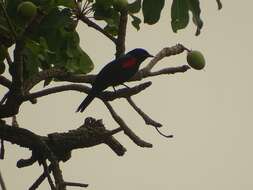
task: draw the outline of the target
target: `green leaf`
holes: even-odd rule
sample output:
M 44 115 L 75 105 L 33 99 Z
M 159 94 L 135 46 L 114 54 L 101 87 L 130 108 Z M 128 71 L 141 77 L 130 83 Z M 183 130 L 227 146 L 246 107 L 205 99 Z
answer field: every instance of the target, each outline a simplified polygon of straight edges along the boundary
M 62 6 L 70 8 L 74 8 L 75 6 L 74 0 L 55 0 L 55 5 L 58 6 Z
M 173 2 L 171 8 L 171 24 L 173 32 L 175 32 L 175 33 L 179 30 L 184 28 L 188 25 L 189 21 L 189 11 L 188 13 L 189 8 L 187 3 L 186 1 L 188 0 L 173 0 Z
M 195 34 L 196 36 L 200 34 L 200 31 L 203 26 L 203 22 L 201 18 L 200 19 L 200 14 L 201 12 L 199 0 L 187 0 L 190 12 L 191 10 L 193 17 L 193 19 L 192 17 L 194 23 L 197 27 L 196 33 Z
M 93 69 L 93 64 L 91 60 L 87 54 L 81 49 L 79 36 L 74 27 L 71 27 L 76 24 L 72 17 L 71 11 L 67 8 L 61 9 L 56 8 L 51 10 L 47 17 L 46 15 L 40 24 L 33 33 L 32 39 L 37 43 L 32 45 L 38 45 L 40 49 L 37 47 L 33 47 L 34 54 L 37 54 L 37 58 L 39 62 L 39 67 L 44 70 L 52 67 L 65 68 L 68 72 L 80 73 L 84 74 L 89 72 Z
M 143 1 L 139 0 L 135 0 L 133 3 L 129 4 L 128 5 L 128 12 L 133 14 L 134 13 L 138 13 L 140 11 L 141 7 L 141 2 Z
M 162 9 L 163 9 L 164 5 L 164 0 L 143 0 L 142 11 L 143 11 L 144 19 L 144 23 L 150 24 L 154 24 L 159 21 Z
M 120 18 L 119 13 L 116 11 L 114 11 L 112 15 L 111 16 L 111 17 L 103 19 L 105 20 L 107 24 L 104 29 L 107 32 L 114 36 L 116 36 L 118 33 L 119 20 Z
M 140 27 L 141 19 L 136 16 L 135 16 L 131 14 L 130 15 L 132 18 L 133 19 L 132 22 L 131 22 L 134 27 L 138 30 L 140 29 Z

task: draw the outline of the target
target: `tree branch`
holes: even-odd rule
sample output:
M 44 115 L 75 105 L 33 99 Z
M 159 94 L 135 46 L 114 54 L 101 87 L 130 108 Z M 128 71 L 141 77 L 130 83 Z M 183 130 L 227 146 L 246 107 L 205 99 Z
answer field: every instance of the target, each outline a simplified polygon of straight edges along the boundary
M 33 161 L 29 163 L 33 164 L 34 163 L 34 158 L 38 159 L 38 151 L 41 150 L 41 144 L 38 140 L 43 141 L 53 153 L 59 161 L 67 161 L 71 157 L 70 152 L 75 149 L 82 148 L 87 148 L 95 146 L 99 144 L 103 143 L 107 144 L 110 148 L 114 147 L 113 151 L 119 156 L 122 156 L 126 150 L 116 139 L 112 137 L 112 131 L 106 130 L 100 119 L 99 121 L 92 118 L 87 118 L 82 126 L 75 130 L 71 130 L 65 133 L 53 133 L 48 135 L 48 137 L 36 135 L 36 134 L 26 129 L 13 127 L 0 121 L 0 139 L 2 139 L 18 145 L 25 148 L 28 148 L 33 151 L 33 155 L 30 160 L 33 160 Z M 43 158 L 47 158 L 47 154 L 41 157 Z M 22 168 L 22 163 L 18 165 Z M 118 129 L 117 132 L 121 132 Z M 40 154 L 44 154 L 43 152 Z
M 116 46 L 116 58 L 119 58 L 123 53 L 124 55 L 125 49 L 125 41 L 127 25 L 128 15 L 128 11 L 126 10 L 122 10 L 120 13 L 119 29 L 118 34 Z
M 119 125 L 123 130 L 126 135 L 137 145 L 141 147 L 145 147 L 150 148 L 152 147 L 152 144 L 151 144 L 147 142 L 146 142 L 137 136 L 127 125 L 124 121 L 115 111 L 112 107 L 109 102 L 105 101 L 104 102 L 104 103 L 108 109 L 113 118 Z
M 131 97 L 128 97 L 127 100 L 128 102 L 133 108 L 143 119 L 147 125 L 151 125 L 155 127 L 162 127 L 162 124 L 159 123 L 153 120 L 138 107 L 133 101 Z
M 4 86 L 5 87 L 10 89 L 11 88 L 11 84 L 12 84 L 10 80 L 1 75 L 0 76 L 0 84 Z
M 68 91 L 72 90 L 86 93 L 87 95 L 91 89 L 91 88 L 84 85 L 76 84 L 70 84 L 68 85 L 64 85 L 56 87 L 54 87 L 43 90 L 29 94 L 25 95 L 22 100 L 25 101 L 32 100 L 30 99 L 38 98 L 52 94 L 59 93 L 59 92 Z M 97 97 L 103 100 L 110 101 L 112 101 L 117 98 L 120 98 L 132 96 L 137 94 L 144 90 L 151 85 L 151 82 L 147 82 L 133 87 L 129 89 L 128 88 L 124 88 L 117 91 L 117 93 L 106 91 L 103 92 Z
M 156 54 L 154 58 L 150 61 L 148 65 L 141 70 L 146 72 L 148 71 L 151 71 L 154 66 L 162 59 L 165 57 L 169 57 L 170 56 L 179 54 L 186 50 L 189 50 L 183 46 L 184 45 L 178 44 L 177 45 L 170 47 L 163 48 L 161 51 Z

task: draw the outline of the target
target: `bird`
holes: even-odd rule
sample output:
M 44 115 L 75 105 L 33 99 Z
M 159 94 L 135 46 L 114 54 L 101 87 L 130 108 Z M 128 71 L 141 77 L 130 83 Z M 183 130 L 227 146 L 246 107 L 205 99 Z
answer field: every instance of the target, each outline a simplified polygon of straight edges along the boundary
M 132 78 L 138 70 L 141 63 L 145 60 L 150 57 L 155 57 L 147 52 L 145 49 L 139 48 L 135 48 L 127 53 L 112 61 L 105 65 L 97 75 L 93 83 L 92 82 L 92 87 L 85 99 L 82 102 L 77 109 L 76 112 L 83 112 L 86 108 L 92 101 L 95 97 L 99 95 L 102 91 L 111 86 L 113 87 L 122 84 Z

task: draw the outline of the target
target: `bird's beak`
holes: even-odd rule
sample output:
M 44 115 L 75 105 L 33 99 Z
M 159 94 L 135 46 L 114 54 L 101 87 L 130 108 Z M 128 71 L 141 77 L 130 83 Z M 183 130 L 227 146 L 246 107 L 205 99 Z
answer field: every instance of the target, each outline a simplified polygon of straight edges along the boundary
M 155 57 L 153 55 L 149 54 L 149 57 Z

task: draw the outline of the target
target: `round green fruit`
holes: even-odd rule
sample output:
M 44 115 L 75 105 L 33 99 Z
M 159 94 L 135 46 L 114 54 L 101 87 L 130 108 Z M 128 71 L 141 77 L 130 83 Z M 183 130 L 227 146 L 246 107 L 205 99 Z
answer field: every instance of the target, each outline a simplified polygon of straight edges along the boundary
M 202 53 L 198 51 L 194 50 L 189 52 L 188 51 L 187 57 L 187 61 L 190 66 L 194 69 L 199 70 L 203 69 L 205 66 L 205 59 Z
M 1 62 L 0 63 L 0 75 L 2 75 L 4 73 L 5 69 L 5 65 L 3 61 Z
M 21 3 L 20 3 L 17 9 L 19 15 L 27 19 L 30 19 L 34 17 L 37 13 L 37 6 L 33 3 L 29 1 L 25 1 Z
M 128 5 L 128 1 L 126 0 L 113 0 L 113 5 L 116 10 L 120 11 L 126 9 Z

